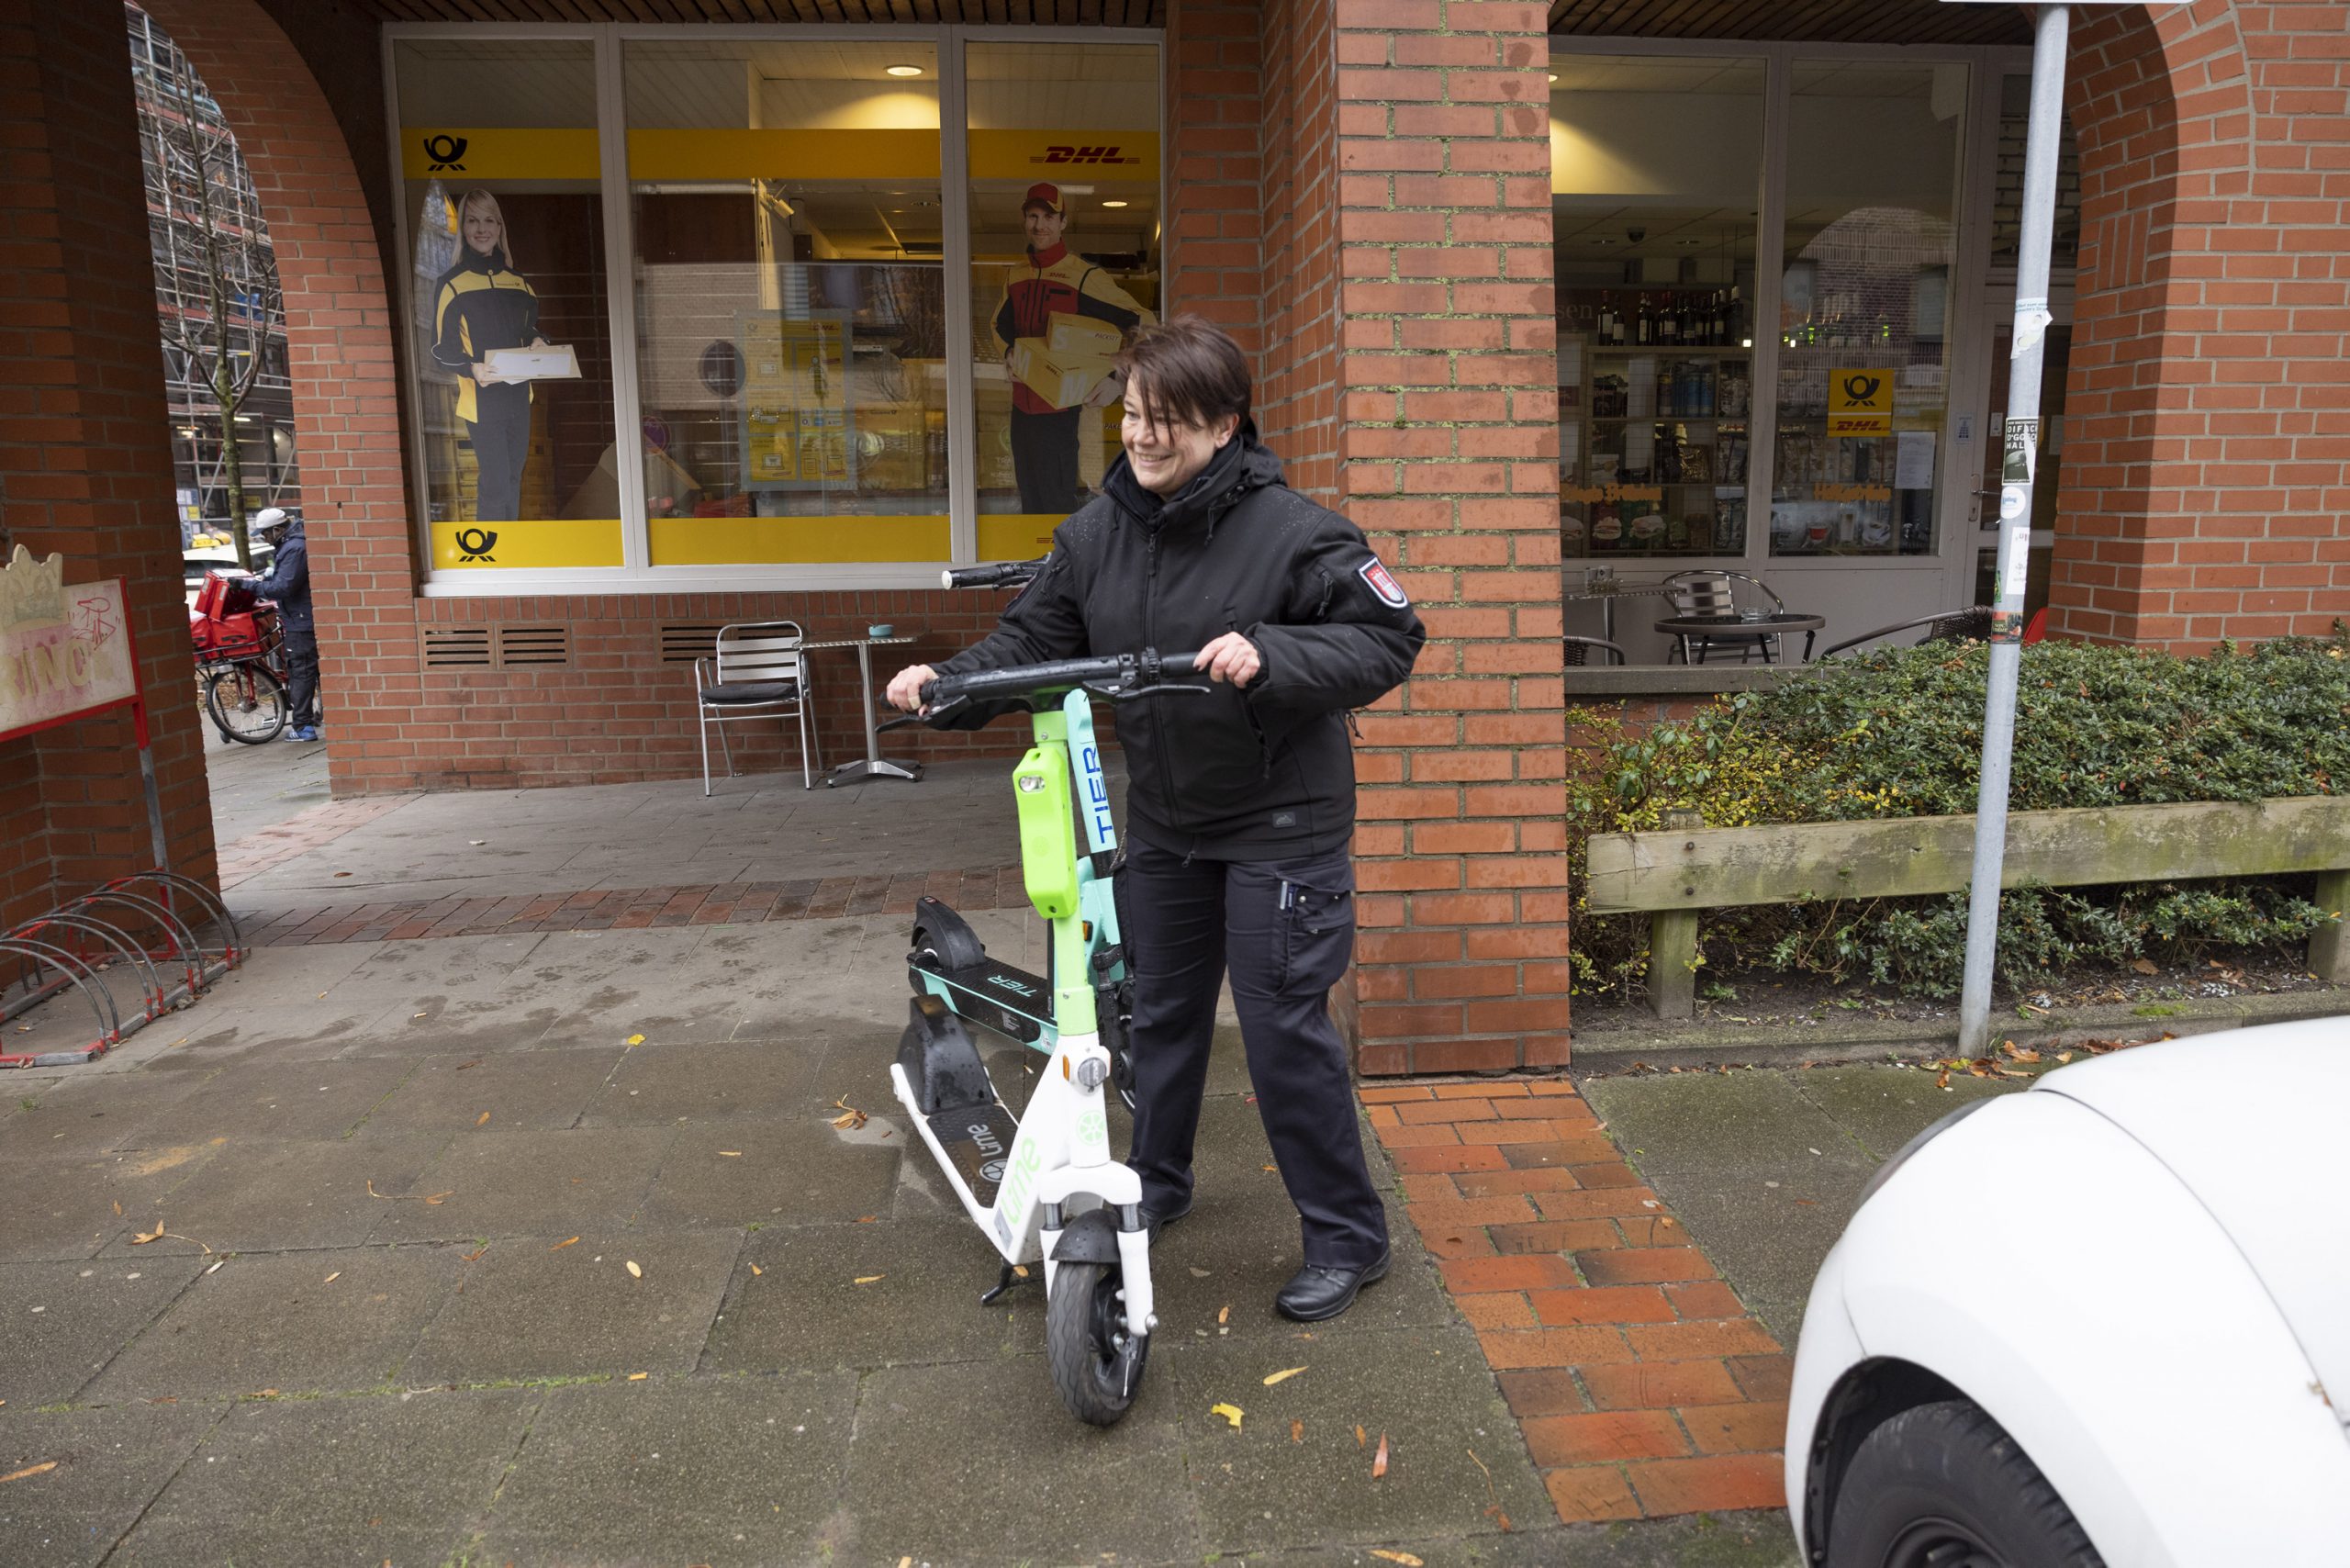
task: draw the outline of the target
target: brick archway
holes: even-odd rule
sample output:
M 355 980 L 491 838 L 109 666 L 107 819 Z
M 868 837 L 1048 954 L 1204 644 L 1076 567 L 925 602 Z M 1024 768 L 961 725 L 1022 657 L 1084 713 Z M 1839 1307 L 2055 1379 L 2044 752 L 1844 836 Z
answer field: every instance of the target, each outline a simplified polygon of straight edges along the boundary
M 413 706 L 418 675 L 413 616 L 415 569 L 402 465 L 400 412 L 391 306 L 376 226 L 349 140 L 306 57 L 256 0 L 141 0 L 193 63 L 220 107 L 252 171 L 270 230 L 285 300 L 295 418 L 325 685 L 330 696 L 368 691 L 371 702 Z M 338 794 L 351 782 L 359 760 L 349 748 L 334 745 L 329 766 Z
M 2322 199 L 2324 182 L 2290 128 L 2294 22 L 2280 8 L 2210 1 L 2156 12 L 2135 6 L 2083 13 L 2073 32 L 2069 97 L 2082 155 L 2083 226 L 2065 464 L 2052 596 L 2055 630 L 2097 640 L 2205 647 L 2220 640 L 2322 632 L 2330 618 L 2323 486 L 2339 484 L 2339 462 L 2296 466 L 2309 438 L 2340 431 L 2343 412 L 2293 375 L 2296 359 L 2333 358 L 2339 336 L 2311 342 L 2295 332 L 2300 308 L 2341 310 L 2344 285 L 2302 262 L 2333 263 L 2344 204 Z M 2266 48 L 2247 50 L 2246 28 L 2261 32 Z

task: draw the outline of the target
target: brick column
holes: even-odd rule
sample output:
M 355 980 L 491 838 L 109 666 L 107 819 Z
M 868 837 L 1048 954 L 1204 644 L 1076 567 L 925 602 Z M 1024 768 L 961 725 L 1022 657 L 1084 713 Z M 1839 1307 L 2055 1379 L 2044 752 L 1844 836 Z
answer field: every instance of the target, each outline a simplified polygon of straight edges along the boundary
M 1359 970 L 1360 1065 L 1365 1073 L 1471 1070 L 1563 1063 L 1569 1051 L 1561 621 L 1556 492 L 1557 412 L 1544 6 L 1500 0 L 1345 0 L 1335 12 L 1343 396 L 1338 417 L 1344 507 L 1396 567 L 1431 632 L 1413 681 L 1363 722 Z
M 1165 43 L 1169 140 L 1166 160 L 1169 195 L 1163 269 L 1165 309 L 1196 313 L 1229 332 L 1255 359 L 1262 350 L 1263 168 L 1259 156 L 1260 83 L 1259 6 L 1252 0 L 1181 0 L 1170 7 Z
M 2200 650 L 2222 639 L 2323 633 L 2350 605 L 2350 77 L 2338 7 L 2205 0 L 2189 7 L 2086 11 L 2076 19 L 2069 94 L 2083 161 L 2083 234 L 2052 601 L 2053 629 L 2090 638 Z
M 20 0 L 0 9 L 0 549 L 18 543 L 39 556 L 62 553 L 68 583 L 123 577 L 151 718 L 173 868 L 207 880 L 215 874 L 211 826 L 181 580 L 164 383 L 124 15 L 118 0 L 63 0 L 37 9 Z M 131 719 L 118 711 L 0 745 L 0 924 L 13 924 L 69 892 L 154 864 Z

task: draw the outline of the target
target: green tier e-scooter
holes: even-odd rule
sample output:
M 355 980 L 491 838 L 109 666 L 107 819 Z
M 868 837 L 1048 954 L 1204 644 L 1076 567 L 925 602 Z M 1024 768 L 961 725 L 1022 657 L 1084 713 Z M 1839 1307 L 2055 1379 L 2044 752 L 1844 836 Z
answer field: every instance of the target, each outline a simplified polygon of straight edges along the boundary
M 1102 1427 L 1124 1417 L 1137 1393 L 1156 1321 L 1139 1175 L 1111 1153 L 1104 1092 L 1113 1071 L 1088 954 L 1092 936 L 1080 903 L 1089 861 L 1077 848 L 1080 798 L 1100 784 L 1099 756 L 1072 750 L 1072 729 L 1091 734 L 1090 698 L 1123 702 L 1166 692 L 1207 690 L 1191 680 L 1196 655 L 1143 654 L 1066 660 L 940 677 L 922 688 L 925 719 L 937 722 L 975 703 L 1003 704 L 1030 712 L 1035 742 L 1013 770 L 1025 892 L 1048 928 L 1050 1057 L 1021 1115 L 1003 1105 L 964 1021 L 943 996 L 918 985 L 890 1072 L 893 1090 L 968 1215 L 1000 1254 L 1002 1266 L 989 1302 L 1012 1287 L 1016 1270 L 1041 1261 L 1046 1295 L 1047 1362 L 1058 1392 L 1073 1415 Z

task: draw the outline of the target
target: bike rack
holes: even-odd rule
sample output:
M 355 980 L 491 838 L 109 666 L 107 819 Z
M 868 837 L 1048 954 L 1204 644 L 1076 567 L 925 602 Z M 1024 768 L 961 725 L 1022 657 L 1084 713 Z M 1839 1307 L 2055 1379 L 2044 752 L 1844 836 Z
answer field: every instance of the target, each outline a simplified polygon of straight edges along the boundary
M 89 1060 L 169 1012 L 190 1005 L 216 980 L 242 963 L 248 952 L 233 917 L 217 893 L 194 879 L 160 869 L 118 878 L 0 935 L 0 954 L 15 960 L 13 970 L 0 963 L 0 1022 L 13 1019 L 69 989 L 77 991 L 91 1006 L 98 1032 L 89 1043 L 72 1048 L 34 1053 L 0 1052 L 0 1068 L 69 1065 Z M 118 968 L 135 977 L 137 1007 L 126 1007 L 106 973 Z M 152 927 L 156 946 L 147 946 L 127 927 Z M 200 924 L 217 939 L 208 945 L 197 934 Z M 193 922 L 173 907 L 175 900 L 195 916 Z

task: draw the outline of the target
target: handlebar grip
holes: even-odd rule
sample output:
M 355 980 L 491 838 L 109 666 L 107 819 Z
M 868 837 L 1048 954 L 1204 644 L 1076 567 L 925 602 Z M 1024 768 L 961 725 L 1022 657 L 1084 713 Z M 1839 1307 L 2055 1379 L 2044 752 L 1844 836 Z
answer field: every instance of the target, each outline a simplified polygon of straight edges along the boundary
M 948 589 L 991 588 L 1028 582 L 1040 572 L 1048 557 L 1040 557 L 1030 561 L 993 563 L 961 568 L 948 568 L 942 572 L 942 585 Z
M 1052 661 L 937 677 L 923 686 L 921 695 L 925 707 L 958 700 L 985 700 L 1015 697 L 1137 677 L 1140 689 L 1159 684 L 1167 678 L 1192 674 L 1197 662 L 1197 650 L 1161 655 L 1146 649 L 1140 654 Z

